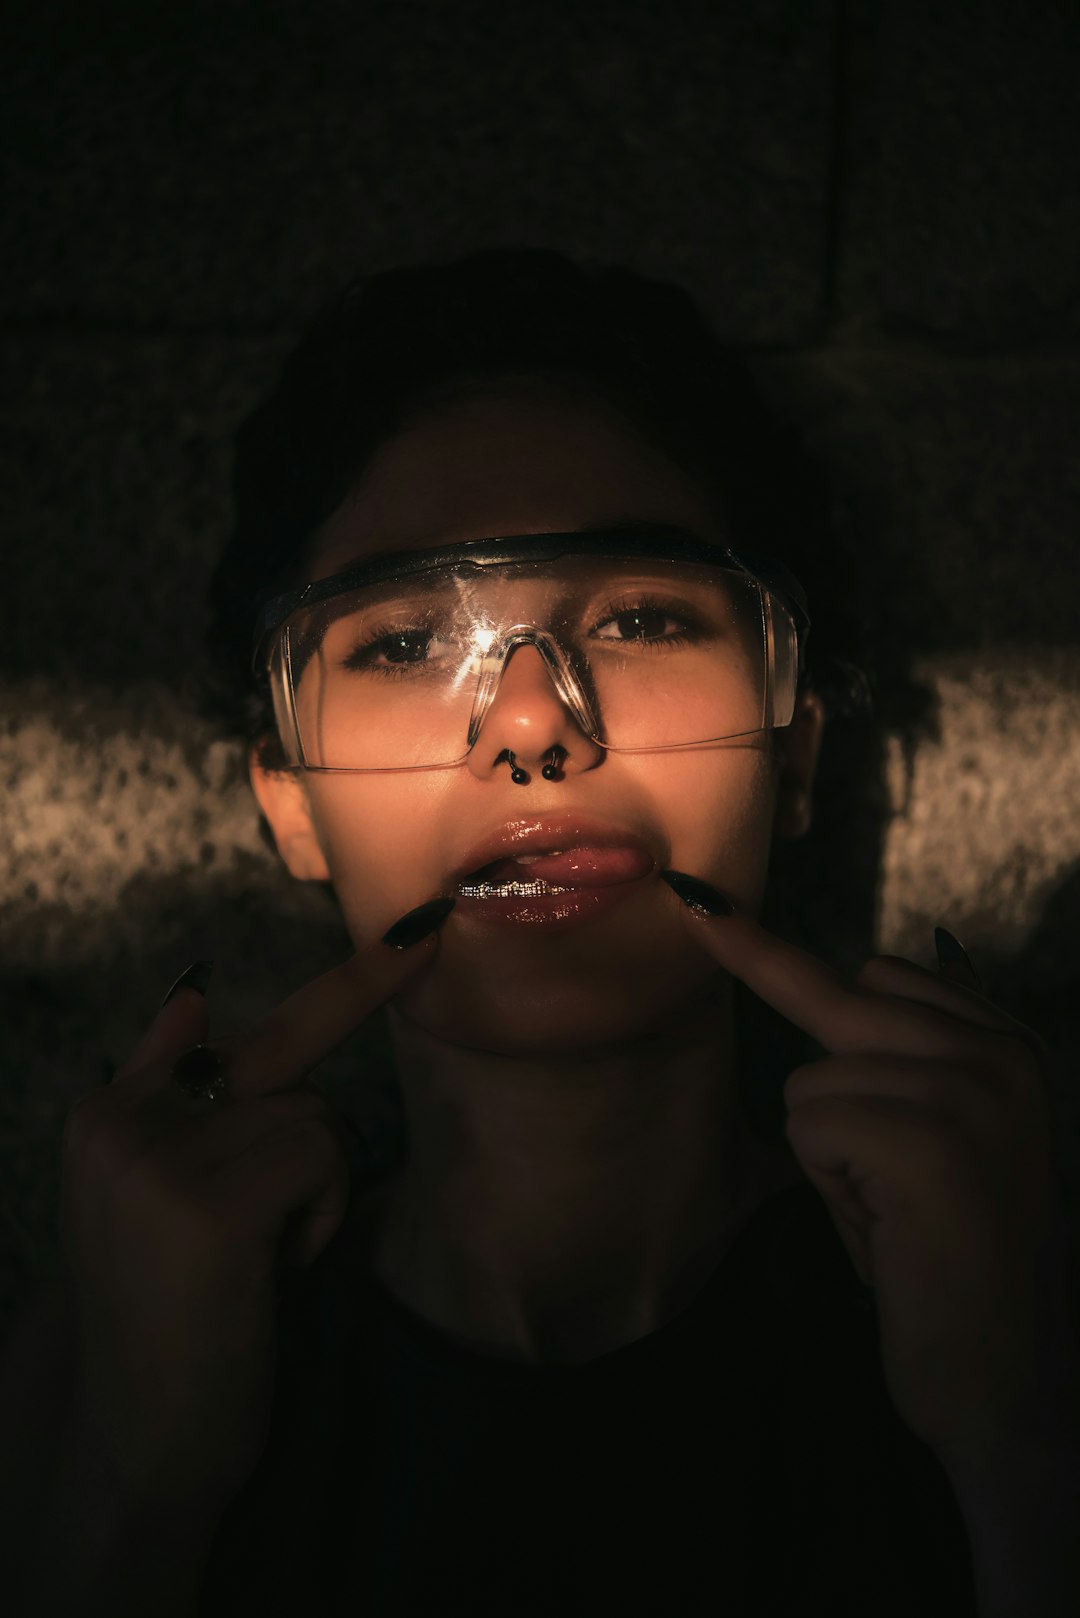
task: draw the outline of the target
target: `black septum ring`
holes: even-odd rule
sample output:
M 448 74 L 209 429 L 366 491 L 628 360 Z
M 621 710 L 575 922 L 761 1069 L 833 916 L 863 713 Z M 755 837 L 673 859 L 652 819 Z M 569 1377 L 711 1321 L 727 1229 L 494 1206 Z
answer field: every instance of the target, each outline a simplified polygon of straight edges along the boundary
M 558 756 L 561 751 L 560 747 L 556 746 L 551 749 L 549 762 L 542 767 L 541 774 L 547 780 L 557 780 Z M 529 778 L 526 772 L 517 765 L 513 753 L 507 750 L 507 758 L 511 768 L 511 779 L 516 784 L 526 784 Z

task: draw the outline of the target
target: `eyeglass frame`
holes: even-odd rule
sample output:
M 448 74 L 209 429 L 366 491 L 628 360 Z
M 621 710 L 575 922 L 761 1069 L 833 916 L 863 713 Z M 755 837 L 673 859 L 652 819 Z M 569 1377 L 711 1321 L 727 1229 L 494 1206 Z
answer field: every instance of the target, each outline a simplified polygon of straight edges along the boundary
M 755 550 L 722 546 L 678 526 L 635 524 L 536 534 L 500 536 L 384 556 L 355 564 L 335 574 L 257 601 L 252 644 L 251 673 L 262 686 L 270 683 L 268 648 L 293 612 L 369 585 L 418 576 L 447 566 L 459 571 L 482 571 L 485 566 L 555 560 L 568 555 L 636 557 L 657 561 L 687 561 L 737 569 L 776 596 L 791 614 L 797 641 L 797 687 L 806 672 L 806 651 L 811 625 L 805 591 L 790 569 L 777 558 Z M 301 762 L 299 769 L 367 773 L 452 766 L 383 766 L 367 767 L 314 766 Z M 477 740 L 473 722 L 464 758 Z M 551 654 L 538 646 L 551 674 Z M 513 646 L 523 642 L 512 629 Z

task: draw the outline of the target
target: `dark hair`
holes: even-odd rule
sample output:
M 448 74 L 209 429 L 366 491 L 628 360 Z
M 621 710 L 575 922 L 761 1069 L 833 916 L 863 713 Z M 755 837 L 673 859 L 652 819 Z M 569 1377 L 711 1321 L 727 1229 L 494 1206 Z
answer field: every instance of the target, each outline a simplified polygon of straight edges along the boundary
M 812 625 L 806 682 L 821 694 L 831 719 L 869 709 L 859 574 L 831 526 L 828 486 L 807 457 L 793 428 L 768 412 L 738 351 L 717 341 L 689 293 L 621 267 L 578 262 L 551 250 L 500 248 L 475 253 L 451 263 L 408 266 L 351 282 L 316 318 L 286 361 L 276 385 L 238 431 L 234 469 L 235 526 L 212 579 L 206 667 L 196 696 L 201 714 L 257 750 L 264 768 L 285 767 L 269 701 L 248 672 L 255 601 L 298 580 L 311 536 L 355 486 L 376 448 L 396 435 L 426 406 L 515 373 L 546 376 L 584 388 L 619 408 L 680 466 L 706 481 L 736 540 L 784 559 L 807 591 Z

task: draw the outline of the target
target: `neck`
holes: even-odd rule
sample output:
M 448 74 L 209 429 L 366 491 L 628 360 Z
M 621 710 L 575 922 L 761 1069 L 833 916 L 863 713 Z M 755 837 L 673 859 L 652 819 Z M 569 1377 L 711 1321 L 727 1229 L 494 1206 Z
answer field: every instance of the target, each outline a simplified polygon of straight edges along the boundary
M 765 1145 L 748 1131 L 736 1099 L 729 979 L 722 1000 L 628 1049 L 525 1058 L 446 1044 L 388 1007 L 392 1042 L 406 1108 L 409 1154 L 403 1170 L 372 1193 L 369 1261 L 375 1273 L 401 1301 L 458 1341 L 480 1351 L 533 1363 L 584 1360 L 643 1336 L 679 1312 L 707 1280 L 735 1235 L 765 1196 L 798 1178 L 787 1144 Z

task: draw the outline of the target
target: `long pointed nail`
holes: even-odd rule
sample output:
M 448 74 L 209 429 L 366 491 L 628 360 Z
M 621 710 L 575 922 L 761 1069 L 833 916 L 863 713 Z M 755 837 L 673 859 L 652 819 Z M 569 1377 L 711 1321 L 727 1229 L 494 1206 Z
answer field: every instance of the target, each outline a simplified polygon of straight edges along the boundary
M 731 916 L 736 908 L 731 900 L 709 884 L 685 873 L 671 870 L 663 870 L 658 874 L 691 909 L 702 911 L 711 916 Z
M 935 945 L 940 968 L 949 975 L 955 975 L 957 981 L 963 982 L 966 977 L 969 986 L 981 994 L 981 981 L 966 952 L 956 937 L 945 928 L 937 926 L 934 933 Z M 953 973 L 948 972 L 949 968 L 954 969 Z
M 394 924 L 383 937 L 384 944 L 397 949 L 405 949 L 414 945 L 442 924 L 456 905 L 456 899 L 449 897 L 441 897 L 426 903 L 407 913 Z
M 162 1010 L 180 988 L 192 988 L 205 997 L 214 963 L 212 960 L 201 959 L 196 961 L 179 976 L 167 993 L 162 1003 Z

